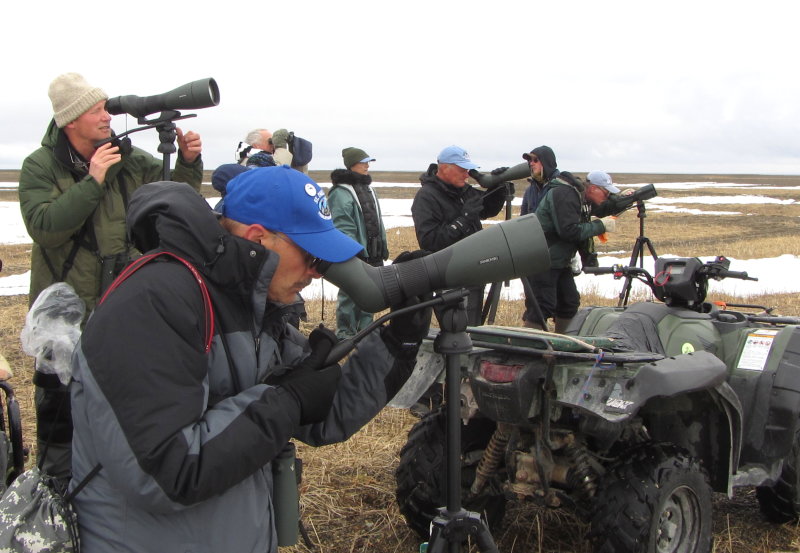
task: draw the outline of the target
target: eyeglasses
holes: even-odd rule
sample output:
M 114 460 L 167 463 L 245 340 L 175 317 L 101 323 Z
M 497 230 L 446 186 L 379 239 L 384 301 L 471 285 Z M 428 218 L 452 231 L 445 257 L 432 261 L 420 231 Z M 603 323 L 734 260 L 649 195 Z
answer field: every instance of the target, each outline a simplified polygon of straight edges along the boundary
M 540 163 L 540 161 L 537 157 L 533 156 L 532 155 L 529 159 L 529 163 Z
M 281 233 L 275 233 L 275 235 L 282 240 L 292 245 L 300 251 L 304 258 L 307 267 L 312 270 L 316 271 L 319 266 L 323 260 L 313 255 L 305 250 L 299 246 L 287 236 Z

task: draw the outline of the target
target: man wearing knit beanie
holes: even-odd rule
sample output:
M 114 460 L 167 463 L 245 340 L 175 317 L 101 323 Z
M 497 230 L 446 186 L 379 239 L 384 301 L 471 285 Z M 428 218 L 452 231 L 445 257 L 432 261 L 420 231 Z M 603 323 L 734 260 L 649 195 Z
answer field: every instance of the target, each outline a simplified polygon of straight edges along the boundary
M 332 186 L 328 194 L 328 204 L 336 227 L 362 245 L 364 249 L 359 255 L 368 263 L 375 266 L 382 266 L 389 254 L 387 237 L 383 224 L 378 198 L 371 186 L 372 178 L 368 173 L 370 161 L 376 161 L 363 150 L 355 147 L 350 147 L 342 149 L 342 157 L 346 169 L 336 169 L 331 174 Z M 340 290 L 337 297 L 336 326 L 336 335 L 341 339 L 349 338 L 368 326 L 373 321 L 373 314 L 361 310 L 346 293 Z
M 128 202 L 132 193 L 143 184 L 163 180 L 162 160 L 130 144 L 128 139 L 110 141 L 98 146 L 99 142 L 112 138 L 111 116 L 105 109 L 107 94 L 77 73 L 66 73 L 54 78 L 47 91 L 53 107 L 53 117 L 38 149 L 24 160 L 19 179 L 20 209 L 29 234 L 33 239 L 29 301 L 31 305 L 45 288 L 56 282 L 67 282 L 85 303 L 87 318 L 103 291 L 130 259 L 139 255 L 128 239 L 125 224 Z M 34 378 L 36 393 L 38 449 L 40 457 L 44 451 L 43 470 L 54 477 L 66 479 L 70 476 L 72 427 L 68 391 L 55 375 L 36 371 Z M 201 141 L 199 134 L 176 129 L 178 154 L 171 180 L 187 183 L 199 191 L 202 180 Z

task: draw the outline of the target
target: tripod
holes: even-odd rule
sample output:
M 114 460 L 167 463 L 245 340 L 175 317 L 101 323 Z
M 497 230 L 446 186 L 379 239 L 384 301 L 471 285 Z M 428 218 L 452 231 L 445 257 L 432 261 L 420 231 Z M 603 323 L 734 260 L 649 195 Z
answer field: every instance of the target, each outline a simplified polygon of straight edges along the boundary
M 481 552 L 499 553 L 487 526 L 478 513 L 465 510 L 461 503 L 461 449 L 460 386 L 461 372 L 459 354 L 471 351 L 472 342 L 467 330 L 467 315 L 464 297 L 468 291 L 462 290 L 462 294 L 453 301 L 446 302 L 437 314 L 441 329 L 434 341 L 434 351 L 445 356 L 446 384 L 445 402 L 446 414 L 446 507 L 441 508 L 431 524 L 431 536 L 426 549 L 427 553 L 459 553 L 461 546 L 469 537 L 473 536 Z
M 650 239 L 644 235 L 644 220 L 646 217 L 646 211 L 644 201 L 636 201 L 638 213 L 639 223 L 639 235 L 636 240 L 632 250 L 629 266 L 633 267 L 637 263 L 639 268 L 643 268 L 644 251 L 643 247 L 646 246 L 655 261 L 658 257 L 654 247 Z M 618 307 L 624 307 L 627 303 L 629 298 L 633 276 L 629 274 L 625 278 L 625 282 L 622 290 L 619 295 Z

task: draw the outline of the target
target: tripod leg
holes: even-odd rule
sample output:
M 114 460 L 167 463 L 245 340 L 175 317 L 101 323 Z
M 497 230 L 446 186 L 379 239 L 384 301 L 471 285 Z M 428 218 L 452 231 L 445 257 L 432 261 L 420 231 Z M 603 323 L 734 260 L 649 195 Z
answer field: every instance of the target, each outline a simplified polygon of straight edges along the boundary
M 461 545 L 468 541 L 470 537 L 474 537 L 479 552 L 486 553 L 500 553 L 484 520 L 481 519 L 479 514 L 462 510 L 456 514 L 448 513 L 445 509 L 441 509 L 439 515 L 432 522 L 431 538 L 426 549 L 426 553 L 458 553 L 461 549 Z
M 638 262 L 641 266 L 642 245 L 644 241 L 643 237 L 637 237 L 637 238 L 632 250 L 629 266 L 634 267 Z M 628 302 L 633 276 L 626 276 L 624 284 L 619 296 L 618 307 L 624 307 Z
M 643 240 L 647 246 L 649 251 L 649 252 L 654 260 L 658 259 L 654 246 L 648 237 L 644 237 Z
M 490 324 L 494 324 L 497 309 L 501 293 L 500 286 L 501 288 L 501 282 L 496 282 L 491 284 L 487 300 L 483 307 L 481 321 L 482 325 L 486 323 Z
M 523 285 L 524 292 L 526 299 L 526 303 L 529 303 L 534 312 L 535 320 L 529 322 L 541 324 L 541 330 L 547 330 L 547 322 L 543 314 L 527 277 L 521 277 L 521 281 Z

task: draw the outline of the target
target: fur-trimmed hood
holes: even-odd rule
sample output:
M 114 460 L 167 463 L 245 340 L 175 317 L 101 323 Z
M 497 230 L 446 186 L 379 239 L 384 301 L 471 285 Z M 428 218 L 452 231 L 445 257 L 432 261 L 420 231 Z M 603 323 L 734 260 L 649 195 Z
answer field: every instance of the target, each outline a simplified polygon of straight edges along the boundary
M 345 184 L 354 185 L 370 185 L 372 182 L 372 178 L 370 174 L 364 175 L 360 174 L 347 169 L 335 169 L 331 174 L 331 181 L 333 185 Z

